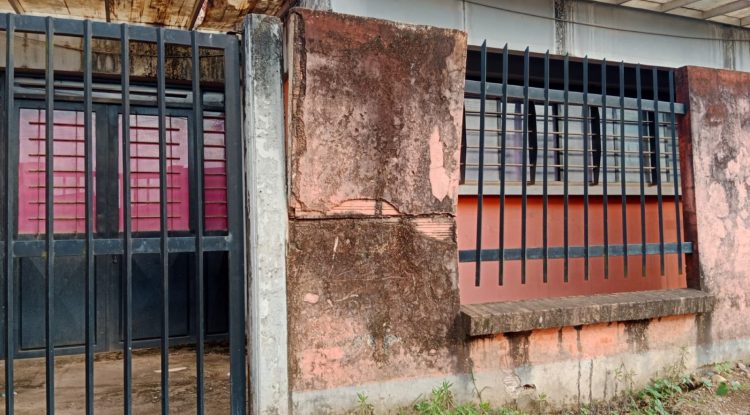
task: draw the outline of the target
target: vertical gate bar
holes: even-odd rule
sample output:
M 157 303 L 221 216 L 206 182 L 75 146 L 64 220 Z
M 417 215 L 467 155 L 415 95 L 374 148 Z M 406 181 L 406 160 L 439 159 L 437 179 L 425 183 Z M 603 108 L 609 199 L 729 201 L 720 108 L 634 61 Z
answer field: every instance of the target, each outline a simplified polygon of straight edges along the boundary
M 14 324 L 14 278 L 15 274 L 13 252 L 13 202 L 15 195 L 14 184 L 11 178 L 14 172 L 11 167 L 12 142 L 11 137 L 11 132 L 14 119 L 14 66 L 13 53 L 6 53 L 5 118 L 5 153 L 6 161 L 5 188 L 6 192 L 5 209 L 5 298 L 5 339 L 4 350 L 5 372 L 5 412 L 9 415 L 14 414 L 14 353 L 15 349 Z M 15 15 L 8 13 L 6 17 L 6 51 L 12 52 L 14 44 L 15 20 Z
M 465 183 L 466 173 L 466 161 L 467 147 L 466 124 L 466 115 L 465 104 L 462 115 L 462 130 L 460 152 L 460 184 Z
M 582 113 L 583 127 L 583 185 L 584 207 L 583 213 L 584 219 L 584 281 L 589 279 L 589 222 L 589 194 L 588 190 L 589 184 L 589 118 L 588 95 L 588 58 L 586 55 L 583 60 L 583 104 L 581 109 Z
M 564 193 L 564 282 L 568 283 L 569 277 L 569 230 L 568 219 L 569 210 L 568 177 L 569 179 L 568 168 L 569 163 L 568 156 L 568 147 L 569 143 L 568 130 L 568 115 L 569 107 L 568 103 L 569 83 L 569 56 L 567 53 L 564 60 L 564 88 L 563 97 L 564 103 L 563 126 L 564 129 L 563 136 L 564 165 L 563 172 L 564 177 L 563 181 Z
M 121 24 L 121 74 L 122 96 L 122 131 L 123 195 L 123 235 L 124 241 L 123 254 L 124 305 L 123 310 L 124 346 L 124 415 L 132 414 L 132 236 L 130 158 L 130 82 L 129 29 L 126 24 Z
M 478 178 L 476 236 L 475 282 L 475 286 L 479 286 L 481 281 L 481 264 L 482 240 L 483 196 L 484 157 L 485 137 L 486 73 L 487 58 L 486 41 L 481 45 L 481 78 L 479 134 L 479 145 Z
M 499 212 L 499 260 L 498 279 L 499 285 L 503 286 L 504 280 L 504 271 L 505 235 L 504 231 L 505 219 L 505 187 L 506 171 L 507 117 L 507 94 L 509 63 L 508 46 L 506 42 L 503 50 L 502 67 L 502 96 L 501 125 L 501 141 L 500 168 L 500 189 Z
M 548 258 L 549 254 L 548 249 L 548 164 L 548 134 L 549 82 L 549 50 L 546 51 L 544 61 L 544 135 L 543 152 L 543 282 L 548 283 Z
M 640 193 L 640 215 L 641 237 L 641 263 L 642 277 L 646 277 L 646 229 L 645 206 L 645 186 L 644 159 L 642 105 L 641 69 L 640 64 L 636 64 L 636 84 L 637 106 L 638 146 L 639 159 Z
M 167 180 L 166 140 L 165 97 L 165 58 L 164 29 L 160 27 L 157 31 L 157 94 L 158 116 L 159 154 L 160 212 L 160 246 L 162 289 L 161 357 L 161 402 L 162 414 L 169 415 L 169 277 L 168 227 L 167 190 L 168 185 Z
M 53 414 L 55 409 L 54 390 L 54 364 L 55 358 L 53 332 L 54 308 L 54 263 L 55 259 L 54 240 L 54 42 L 54 27 L 52 17 L 47 17 L 45 26 L 46 68 L 45 80 L 46 86 L 45 127 L 45 210 L 46 265 L 45 280 L 46 284 L 45 311 L 45 353 L 46 375 L 46 406 L 48 414 Z
M 603 186 L 602 190 L 603 198 L 603 223 L 604 255 L 604 278 L 608 280 L 609 272 L 609 260 L 608 205 L 608 183 L 607 138 L 607 77 L 606 75 L 607 63 L 605 58 L 601 65 L 601 72 L 602 114 L 601 118 L 602 126 L 602 139 L 603 177 Z
M 528 165 L 527 161 L 528 157 L 529 123 L 529 68 L 529 48 L 527 47 L 524 53 L 523 96 L 522 142 L 522 208 L 521 231 L 521 283 L 526 284 L 526 266 L 527 222 L 527 171 Z
M 245 314 L 244 233 L 243 197 L 243 155 L 241 118 L 240 85 L 238 75 L 240 66 L 238 40 L 232 36 L 228 41 L 224 51 L 226 149 L 227 159 L 227 190 L 229 237 L 231 241 L 229 252 L 229 318 L 231 414 L 237 415 L 246 414 L 246 381 Z
M 629 257 L 627 248 L 628 244 L 627 227 L 627 204 L 626 181 L 626 164 L 625 141 L 625 106 L 624 102 L 625 80 L 624 62 L 621 61 L 619 67 L 619 91 L 620 121 L 620 148 L 621 170 L 621 191 L 622 241 L 624 252 L 623 256 L 624 276 L 626 279 L 628 275 L 628 262 Z
M 94 228 L 93 205 L 93 161 L 94 153 L 92 134 L 92 72 L 91 49 L 91 20 L 85 20 L 84 25 L 83 47 L 84 51 L 84 100 L 85 182 L 85 202 L 86 250 L 86 283 L 85 306 L 85 359 L 86 411 L 87 415 L 93 414 L 94 400 L 94 363 L 93 359 L 95 315 L 94 266 L 93 241 Z
M 203 111 L 202 106 L 202 95 L 200 85 L 200 50 L 197 40 L 196 32 L 192 30 L 191 35 L 192 63 L 192 79 L 193 111 L 195 146 L 193 162 L 196 170 L 196 195 L 195 199 L 196 233 L 196 311 L 196 362 L 197 414 L 202 415 L 204 411 L 204 289 L 203 283 L 204 273 L 204 248 L 203 244 L 204 222 L 204 149 Z
M 664 238 L 663 207 L 662 182 L 661 175 L 661 163 L 660 140 L 659 127 L 660 129 L 659 118 L 658 75 L 658 70 L 654 67 L 652 70 L 653 84 L 653 95 L 654 117 L 653 115 L 655 149 L 653 149 L 656 161 L 655 166 L 656 171 L 658 215 L 659 242 L 660 264 L 661 275 L 665 276 L 665 261 Z
M 682 258 L 682 235 L 680 213 L 680 201 L 679 190 L 680 186 L 678 174 L 678 170 L 679 166 L 677 158 L 677 145 L 675 116 L 675 111 L 674 70 L 669 70 L 669 88 L 670 110 L 671 137 L 673 173 L 674 201 L 676 229 L 677 245 L 678 273 L 682 274 L 683 265 Z

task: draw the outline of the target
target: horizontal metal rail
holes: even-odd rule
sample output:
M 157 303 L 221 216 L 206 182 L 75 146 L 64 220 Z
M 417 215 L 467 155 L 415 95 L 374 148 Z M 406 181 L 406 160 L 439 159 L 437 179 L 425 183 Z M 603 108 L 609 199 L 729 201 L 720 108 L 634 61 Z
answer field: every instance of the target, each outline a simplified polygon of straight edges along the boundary
M 37 257 L 44 257 L 46 252 L 45 241 L 39 240 L 17 240 L 12 243 L 14 258 Z M 80 256 L 85 254 L 86 239 L 69 240 L 55 239 L 54 253 L 58 256 Z M 124 246 L 122 238 L 114 238 L 110 239 L 93 239 L 92 244 L 94 255 L 119 255 L 124 253 Z M 156 237 L 149 238 L 132 238 L 132 254 L 150 254 L 159 253 L 161 249 L 159 245 L 160 238 Z M 168 253 L 177 253 L 194 252 L 196 248 L 195 236 L 176 237 L 172 236 L 168 242 Z M 204 236 L 203 241 L 203 250 L 209 252 L 229 251 L 230 236 Z M 6 243 L 2 242 L 0 246 L 4 249 Z
M 625 249 L 622 245 L 609 245 L 607 250 L 604 245 L 588 245 L 588 257 L 619 256 L 639 256 L 643 250 L 641 244 L 628 244 Z M 664 243 L 664 254 L 675 254 L 679 252 L 686 254 L 693 253 L 693 244 L 689 242 L 678 243 Z M 526 259 L 533 260 L 544 259 L 546 254 L 543 247 L 526 248 Z M 500 249 L 483 249 L 481 255 L 481 261 L 498 261 L 500 257 Z M 521 260 L 523 251 L 519 248 L 505 248 L 502 259 L 509 260 Z M 568 246 L 568 258 L 585 258 L 587 246 Z M 548 259 L 562 259 L 566 256 L 564 247 L 548 247 L 546 257 Z M 478 259 L 475 250 L 460 250 L 459 255 L 459 262 L 474 262 Z M 657 255 L 661 253 L 661 247 L 659 243 L 647 243 L 646 248 L 647 255 Z
M 487 82 L 486 93 L 488 99 L 497 99 L 503 97 L 503 84 Z M 465 94 L 469 97 L 477 97 L 480 95 L 481 81 L 465 80 Z M 507 87 L 507 97 L 520 100 L 524 99 L 523 86 L 509 84 Z M 528 98 L 532 101 L 544 101 L 544 88 L 532 87 L 528 87 Z M 583 97 L 583 93 L 568 91 L 568 105 L 583 105 L 584 101 Z M 549 98 L 549 102 L 554 103 L 564 103 L 565 101 L 563 90 L 548 90 Z M 602 106 L 603 99 L 601 95 L 595 94 L 589 94 L 586 100 L 588 106 Z M 627 110 L 638 110 L 637 98 L 625 97 L 622 107 Z M 608 108 L 620 108 L 617 96 L 609 96 L 606 100 Z M 658 106 L 659 112 L 669 113 L 671 110 L 668 102 L 660 102 Z M 685 114 L 685 106 L 680 103 L 675 103 L 674 108 L 675 114 Z M 642 107 L 652 109 L 654 104 L 654 101 L 642 99 Z M 567 119 L 579 119 L 581 118 L 569 117 Z M 508 113 L 508 115 L 517 115 L 512 113 Z

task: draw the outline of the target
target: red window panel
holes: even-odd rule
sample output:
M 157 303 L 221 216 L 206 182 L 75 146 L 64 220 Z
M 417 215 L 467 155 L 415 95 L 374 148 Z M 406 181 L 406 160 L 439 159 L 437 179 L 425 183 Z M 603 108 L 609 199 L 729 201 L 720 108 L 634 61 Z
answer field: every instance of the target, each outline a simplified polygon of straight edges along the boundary
M 54 171 L 53 175 L 54 193 L 53 209 L 55 233 L 72 234 L 85 233 L 85 165 L 84 112 L 56 110 L 54 114 L 54 134 L 53 141 Z M 35 109 L 21 109 L 19 127 L 19 185 L 18 228 L 19 234 L 34 235 L 44 234 L 46 225 L 45 212 L 45 177 L 46 131 L 45 110 Z M 92 126 L 96 116 L 92 114 Z M 94 157 L 94 170 L 96 161 Z M 94 204 L 94 217 L 96 208 Z M 96 189 L 95 184 L 92 193 Z
M 160 231 L 160 191 L 159 158 L 159 139 L 158 116 L 146 115 L 130 115 L 130 168 L 132 232 Z M 170 231 L 189 231 L 189 181 L 188 158 L 188 119 L 183 117 L 166 117 L 167 179 L 167 209 L 168 213 L 167 224 Z M 119 194 L 122 195 L 122 154 L 120 154 L 119 171 Z M 123 230 L 122 196 L 119 200 L 120 231 Z M 120 127 L 119 142 L 121 147 L 122 140 Z M 120 115 L 119 126 L 123 122 Z
M 204 223 L 205 231 L 224 231 L 228 230 L 227 207 L 227 186 L 225 140 L 225 123 L 223 114 L 215 114 L 206 113 L 204 117 Z

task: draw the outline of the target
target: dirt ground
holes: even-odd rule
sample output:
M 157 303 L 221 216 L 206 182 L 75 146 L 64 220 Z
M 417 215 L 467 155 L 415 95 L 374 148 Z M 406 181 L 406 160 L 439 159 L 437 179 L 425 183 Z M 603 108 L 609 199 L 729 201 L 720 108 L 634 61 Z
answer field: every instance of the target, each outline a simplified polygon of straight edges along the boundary
M 750 370 L 747 366 L 747 362 L 725 362 L 719 364 L 701 367 L 688 376 L 682 374 L 672 378 L 657 378 L 646 388 L 628 393 L 608 401 L 601 401 L 580 409 L 557 411 L 533 411 L 529 413 L 539 413 L 561 415 L 694 415 L 750 415 Z M 676 393 L 663 385 L 680 386 Z
M 703 386 L 678 396 L 670 407 L 672 413 L 683 415 L 750 415 L 750 371 L 742 371 L 735 362 L 727 371 L 723 371 L 718 375 L 725 378 L 729 386 L 726 396 L 720 396 L 715 392 L 718 388 L 715 381 L 709 386 Z M 716 371 L 714 366 L 698 372 L 698 375 L 706 379 L 710 379 Z
M 160 381 L 160 351 L 156 349 L 134 350 L 132 371 L 133 375 L 133 414 L 153 414 L 160 413 L 161 398 Z M 82 414 L 85 409 L 85 363 L 83 355 L 57 356 L 55 367 L 55 384 L 56 414 Z M 121 353 L 96 354 L 94 366 L 95 386 L 94 390 L 95 414 L 121 414 L 123 410 L 123 362 Z M 171 348 L 169 357 L 170 371 L 170 412 L 177 414 L 195 413 L 196 397 L 195 350 L 191 347 Z M 45 414 L 45 367 L 43 358 L 15 360 L 15 412 L 19 414 Z M 207 414 L 229 413 L 229 354 L 227 349 L 219 346 L 206 347 L 205 360 L 205 406 Z M 0 413 L 4 413 L 4 395 L 0 401 Z M 0 387 L 4 388 L 4 379 L 0 379 Z M 0 363 L 0 370 L 4 370 L 4 363 Z

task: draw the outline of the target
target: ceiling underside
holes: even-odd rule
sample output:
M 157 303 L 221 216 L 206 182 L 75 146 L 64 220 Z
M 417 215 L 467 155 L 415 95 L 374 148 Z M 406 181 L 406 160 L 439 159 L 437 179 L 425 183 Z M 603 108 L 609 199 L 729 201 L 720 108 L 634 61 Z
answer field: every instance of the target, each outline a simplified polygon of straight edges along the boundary
M 179 28 L 224 31 L 231 31 L 237 28 L 244 16 L 250 13 L 277 15 L 287 8 L 289 0 L 0 0 L 0 12 L 50 16 L 155 25 Z
M 743 27 L 750 27 L 750 0 L 594 0 L 601 3 L 614 4 L 634 8 L 688 17 L 703 20 Z

